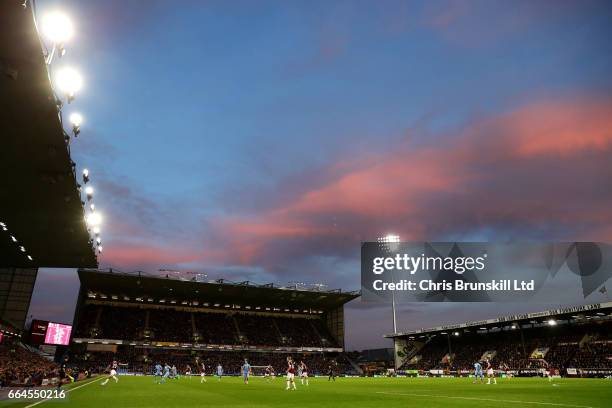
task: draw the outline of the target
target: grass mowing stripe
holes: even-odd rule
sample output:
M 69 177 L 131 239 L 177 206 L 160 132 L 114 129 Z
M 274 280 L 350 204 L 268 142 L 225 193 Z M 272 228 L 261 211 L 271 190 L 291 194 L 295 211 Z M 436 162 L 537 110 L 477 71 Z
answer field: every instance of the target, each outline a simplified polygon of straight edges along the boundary
M 508 403 L 527 404 L 531 404 L 551 406 L 567 407 L 576 408 L 596 408 L 591 406 L 558 403 L 529 401 L 509 400 L 486 398 L 472 397 L 450 396 L 430 394 L 397 393 L 389 392 L 375 392 L 378 394 L 394 395 L 403 396 L 423 397 L 430 398 L 443 398 L 452 399 L 469 400 L 482 401 L 499 402 Z
M 98 377 L 100 378 L 96 378 L 83 384 L 81 384 L 75 387 L 71 387 L 71 388 L 65 390 L 66 393 L 68 393 L 75 390 L 91 384 L 100 380 L 105 377 L 103 376 Z M 38 401 L 26 406 L 25 408 L 30 408 L 42 403 L 43 403 L 50 400 L 48 399 L 43 399 L 39 401 Z

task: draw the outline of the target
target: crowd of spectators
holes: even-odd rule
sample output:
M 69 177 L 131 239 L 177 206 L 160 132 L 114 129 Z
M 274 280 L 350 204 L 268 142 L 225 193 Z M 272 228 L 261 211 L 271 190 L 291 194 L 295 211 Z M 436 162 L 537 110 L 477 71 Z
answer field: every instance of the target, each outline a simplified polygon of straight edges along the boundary
M 597 369 L 608 368 L 612 368 L 612 341 L 598 341 L 586 345 L 582 348 L 576 351 L 569 364 L 574 367 L 581 367 Z
M 76 337 L 122 340 L 149 340 L 224 345 L 278 346 L 337 347 L 337 343 L 332 337 L 323 321 L 319 318 L 275 316 L 255 313 L 234 313 L 192 312 L 169 307 L 148 308 L 103 306 L 97 305 L 85 305 L 80 309 L 75 332 Z
M 200 335 L 199 342 L 205 344 L 238 344 L 239 340 L 235 325 L 231 315 L 218 313 L 197 313 L 195 316 L 196 329 Z
M 149 327 L 152 328 L 151 338 L 166 341 L 173 341 L 177 342 L 184 341 L 192 341 L 193 337 L 193 331 L 191 318 L 191 314 L 170 309 L 159 309 L 154 312 L 149 314 Z
M 56 364 L 41 356 L 25 349 L 18 345 L 0 345 L 0 387 L 17 386 L 38 386 L 42 384 L 43 379 L 57 376 L 58 368 Z
M 519 330 L 483 334 L 479 333 L 463 334 L 459 336 L 439 335 L 431 339 L 414 355 L 417 357 L 405 363 L 401 368 L 425 370 L 436 369 L 444 369 L 452 371 L 472 369 L 475 362 L 482 360 L 484 355 L 489 351 L 493 355 L 491 362 L 497 368 L 505 368 L 517 370 L 543 368 L 548 367 L 558 369 L 575 368 L 612 369 L 612 339 L 608 340 L 610 336 L 610 322 L 608 325 L 596 326 L 589 325 L 565 327 L 523 329 L 522 337 Z M 537 350 L 544 353 L 540 356 L 533 354 Z M 446 358 L 449 354 L 451 358 Z

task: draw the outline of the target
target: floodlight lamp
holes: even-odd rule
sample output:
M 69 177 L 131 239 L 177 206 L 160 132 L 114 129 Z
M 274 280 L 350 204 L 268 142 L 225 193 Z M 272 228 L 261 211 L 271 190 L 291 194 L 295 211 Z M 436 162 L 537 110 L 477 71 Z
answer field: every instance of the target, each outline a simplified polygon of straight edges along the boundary
M 74 29 L 71 21 L 68 16 L 60 12 L 54 12 L 45 16 L 42 21 L 42 30 L 44 35 L 55 44 L 61 44 L 68 40 L 72 37 Z
M 384 242 L 391 243 L 396 243 L 400 242 L 400 238 L 399 235 L 398 235 L 389 234 L 384 237 Z
M 67 97 L 69 104 L 74 98 L 75 93 L 79 91 L 82 87 L 83 83 L 82 78 L 78 72 L 73 69 L 68 67 L 64 67 L 57 72 L 56 79 L 56 83 L 60 91 L 64 93 Z
M 70 115 L 69 119 L 73 126 L 73 133 L 76 138 L 79 135 L 80 131 L 80 127 L 82 123 L 83 119 L 81 114 L 75 112 Z
M 87 218 L 87 224 L 90 226 L 95 227 L 99 226 L 102 222 L 102 217 L 100 213 L 96 212 L 89 214 Z

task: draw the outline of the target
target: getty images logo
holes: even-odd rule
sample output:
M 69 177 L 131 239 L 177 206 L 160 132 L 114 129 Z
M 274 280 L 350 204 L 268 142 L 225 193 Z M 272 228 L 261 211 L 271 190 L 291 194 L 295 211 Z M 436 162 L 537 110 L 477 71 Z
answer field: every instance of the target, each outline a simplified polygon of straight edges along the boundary
M 485 262 L 487 258 L 486 253 L 479 257 L 456 257 L 426 256 L 422 254 L 419 256 L 411 256 L 407 254 L 398 254 L 393 257 L 376 257 L 373 259 L 372 272 L 377 275 L 383 274 L 386 271 L 390 271 L 394 270 L 407 272 L 412 276 L 419 270 L 426 271 L 453 271 L 458 274 L 461 275 L 467 271 L 482 271 L 486 266 Z

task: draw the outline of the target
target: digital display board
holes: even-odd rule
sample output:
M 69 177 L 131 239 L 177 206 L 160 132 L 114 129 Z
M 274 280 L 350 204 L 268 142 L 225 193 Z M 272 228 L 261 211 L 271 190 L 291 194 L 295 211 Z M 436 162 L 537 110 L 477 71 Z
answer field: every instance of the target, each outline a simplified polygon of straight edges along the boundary
M 59 345 L 68 345 L 72 329 L 72 326 L 58 323 L 49 322 L 48 325 L 45 336 L 44 344 Z
M 45 343 L 45 337 L 47 329 L 49 323 L 48 321 L 38 320 L 34 319 L 36 320 L 32 320 L 30 331 L 31 335 L 31 343 L 38 345 Z

